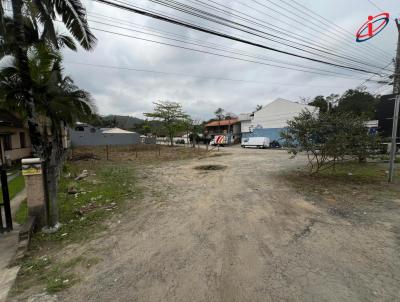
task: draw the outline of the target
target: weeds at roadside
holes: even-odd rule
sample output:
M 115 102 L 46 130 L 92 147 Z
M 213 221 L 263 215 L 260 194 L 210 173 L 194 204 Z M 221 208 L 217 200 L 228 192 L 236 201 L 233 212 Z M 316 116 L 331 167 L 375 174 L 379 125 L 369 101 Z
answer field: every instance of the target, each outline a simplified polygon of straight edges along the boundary
M 333 216 L 339 216 L 347 219 L 368 220 L 368 214 L 384 208 L 393 206 L 393 200 L 400 199 L 400 189 L 398 184 L 387 184 L 387 165 L 382 163 L 368 163 L 346 162 L 337 164 L 336 169 L 321 171 L 320 173 L 311 175 L 304 170 L 293 171 L 280 175 L 288 185 L 292 186 L 310 202 L 323 207 Z M 397 173 L 397 177 L 400 177 L 400 173 Z
M 153 150 L 142 150 L 137 159 L 134 152 L 128 150 L 119 152 L 112 150 L 110 160 L 106 161 L 103 157 L 92 150 L 97 157 L 77 161 L 67 162 L 63 168 L 61 180 L 59 184 L 58 199 L 59 215 L 62 226 L 58 233 L 51 234 L 35 233 L 32 239 L 28 257 L 21 261 L 22 268 L 13 290 L 13 295 L 23 299 L 28 297 L 32 292 L 45 291 L 50 294 L 59 291 L 71 286 L 80 280 L 80 273 L 83 268 L 89 268 L 102 260 L 79 256 L 66 262 L 60 255 L 59 251 L 68 245 L 78 243 L 83 246 L 86 241 L 102 235 L 101 231 L 107 230 L 109 224 L 105 223 L 113 219 L 114 215 L 118 215 L 137 204 L 142 198 L 142 191 L 136 186 L 135 167 L 139 166 L 156 164 L 172 160 L 182 160 L 190 158 L 200 158 L 206 152 L 184 148 L 171 148 L 167 147 L 161 151 L 161 157 Z M 88 177 L 76 182 L 75 177 L 84 170 L 88 170 Z M 74 150 L 75 155 L 88 150 Z M 158 200 L 162 200 L 162 195 L 156 196 Z M 47 257 L 47 261 L 42 260 Z
M 39 258 L 30 257 L 24 260 L 21 267 L 18 277 L 18 281 L 14 287 L 12 294 L 14 295 L 22 293 L 30 287 L 41 286 L 45 288 L 46 292 L 50 294 L 58 292 L 75 284 L 80 280 L 78 275 L 74 271 L 78 266 L 82 269 L 88 269 L 93 265 L 101 261 L 96 258 L 88 258 L 79 256 L 65 262 L 55 262 L 47 256 L 43 256 Z
M 90 162 L 74 162 L 66 164 L 59 186 L 58 200 L 61 226 L 60 230 L 53 234 L 35 233 L 31 241 L 29 255 L 19 263 L 22 267 L 13 290 L 13 295 L 22 295 L 31 288 L 42 287 L 48 293 L 54 293 L 69 287 L 79 281 L 79 275 L 75 269 L 88 268 L 98 263 L 98 259 L 87 258 L 79 256 L 66 262 L 57 258 L 55 254 L 66 245 L 73 243 L 78 243 L 95 237 L 101 231 L 107 228 L 106 221 L 135 203 L 140 200 L 141 192 L 136 185 L 135 172 L 132 167 L 118 163 Z M 74 180 L 75 176 L 84 170 L 88 170 L 89 176 L 79 181 Z M 76 194 L 69 194 L 67 189 L 72 186 L 76 188 Z M 24 210 L 24 204 L 20 210 Z

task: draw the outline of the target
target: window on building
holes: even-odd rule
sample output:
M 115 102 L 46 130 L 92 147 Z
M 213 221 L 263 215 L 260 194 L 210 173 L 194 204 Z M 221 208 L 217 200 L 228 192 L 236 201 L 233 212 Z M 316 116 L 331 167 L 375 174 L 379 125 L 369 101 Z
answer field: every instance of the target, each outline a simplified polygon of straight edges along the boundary
M 79 131 L 83 132 L 84 131 L 84 127 L 82 126 L 77 126 L 75 129 L 75 131 Z
M 4 150 L 9 151 L 7 150 L 12 150 L 12 144 L 11 135 L 5 135 L 4 138 Z
M 26 141 L 25 132 L 20 132 L 19 136 L 20 138 L 20 148 L 26 148 Z

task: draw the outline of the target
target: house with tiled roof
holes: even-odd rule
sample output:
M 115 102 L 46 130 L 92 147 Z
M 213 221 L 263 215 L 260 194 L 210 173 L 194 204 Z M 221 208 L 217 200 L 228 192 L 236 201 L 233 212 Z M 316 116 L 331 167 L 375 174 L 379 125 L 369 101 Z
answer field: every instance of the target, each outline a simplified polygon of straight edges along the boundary
M 204 126 L 205 134 L 205 138 L 208 140 L 212 140 L 215 136 L 219 135 L 223 135 L 228 137 L 228 141 L 231 143 L 240 143 L 241 131 L 240 122 L 238 118 L 230 118 L 232 119 L 216 120 L 212 121 L 208 123 Z

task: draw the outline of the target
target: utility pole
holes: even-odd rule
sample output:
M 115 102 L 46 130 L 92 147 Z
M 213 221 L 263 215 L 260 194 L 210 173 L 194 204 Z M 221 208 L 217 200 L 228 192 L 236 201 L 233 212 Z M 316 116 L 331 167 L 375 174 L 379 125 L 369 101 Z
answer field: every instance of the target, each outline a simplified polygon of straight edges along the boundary
M 397 27 L 398 33 L 397 50 L 396 54 L 395 67 L 394 81 L 393 86 L 393 93 L 395 96 L 395 102 L 393 118 L 392 138 L 391 142 L 390 159 L 389 173 L 389 177 L 388 181 L 393 183 L 395 171 L 395 163 L 397 147 L 397 133 L 398 123 L 400 104 L 400 24 L 398 18 L 395 21 Z

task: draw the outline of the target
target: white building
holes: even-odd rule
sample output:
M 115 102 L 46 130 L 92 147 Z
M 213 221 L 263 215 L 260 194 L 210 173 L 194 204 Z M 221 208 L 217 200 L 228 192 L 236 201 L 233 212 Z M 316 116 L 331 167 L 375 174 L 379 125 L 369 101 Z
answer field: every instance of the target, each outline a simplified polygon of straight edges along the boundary
M 287 126 L 287 121 L 292 119 L 297 116 L 303 111 L 308 110 L 312 112 L 317 112 L 318 110 L 316 107 L 293 102 L 280 98 L 279 98 L 252 114 L 242 114 L 238 116 L 241 123 L 242 138 L 244 137 L 259 136 L 268 137 L 272 140 L 278 140 L 280 137 L 279 133 Z
M 83 123 L 77 123 L 76 127 L 70 130 L 72 145 L 77 146 L 87 146 L 110 145 L 127 145 L 136 144 L 140 143 L 140 135 L 137 133 L 117 128 L 99 128 Z

